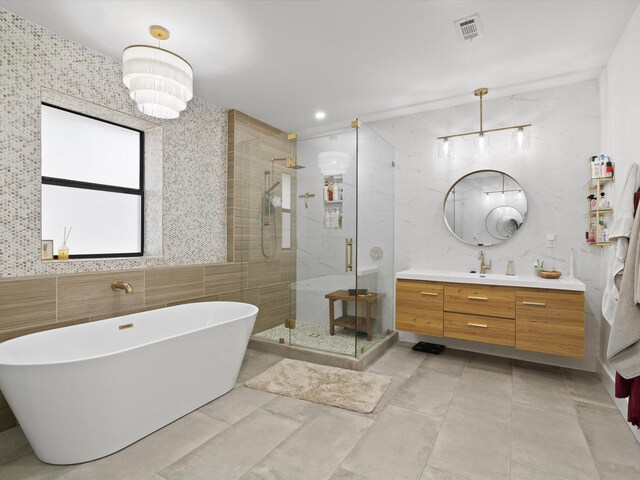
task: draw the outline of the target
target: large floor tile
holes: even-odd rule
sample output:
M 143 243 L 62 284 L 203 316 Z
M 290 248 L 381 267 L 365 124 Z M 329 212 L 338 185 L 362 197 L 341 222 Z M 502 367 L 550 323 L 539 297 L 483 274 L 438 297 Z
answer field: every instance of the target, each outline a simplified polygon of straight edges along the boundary
M 526 373 L 521 370 L 514 370 L 513 381 L 513 399 L 515 402 L 570 414 L 576 415 L 574 400 L 570 394 L 563 376 L 551 375 L 543 375 Z
M 330 480 L 370 480 L 365 477 L 359 474 L 342 468 L 338 468 L 334 474 L 330 478 Z
M 419 479 L 421 475 L 437 435 L 441 421 L 437 418 L 424 414 L 389 405 L 341 465 L 343 468 L 352 472 L 357 473 L 371 480 L 406 480 Z
M 512 462 L 528 469 L 551 476 L 584 479 L 599 479 L 594 461 L 579 423 L 576 416 L 515 403 L 513 409 L 513 429 Z
M 584 432 L 589 446 L 603 477 L 612 478 L 625 478 L 618 475 L 624 474 L 629 478 L 640 478 L 640 445 L 629 429 L 625 420 L 616 409 L 608 408 L 592 404 L 578 403 L 577 408 L 579 422 Z
M 432 370 L 454 375 L 462 375 L 467 364 L 470 354 L 467 352 L 451 349 L 445 349 L 441 354 L 437 355 L 432 354 L 427 356 L 424 361 L 420 364 L 419 369 Z
M 66 466 L 57 466 L 44 463 L 37 459 L 34 453 L 30 453 L 20 457 L 17 459 L 0 466 L 0 479 L 5 480 L 54 480 L 59 478 L 66 473 L 72 471 L 77 467 L 76 465 Z
M 513 368 L 513 359 L 477 353 L 471 353 L 467 364 L 467 368 L 474 368 L 486 370 L 511 373 Z
M 420 480 L 474 480 L 470 477 L 465 477 L 443 470 L 435 468 L 431 466 L 427 465 Z
M 460 380 L 459 376 L 433 371 L 424 370 L 418 369 L 406 382 L 404 386 L 398 393 L 392 401 L 393 405 L 439 417 L 444 418 L 454 395 L 457 386 Z
M 334 408 L 324 410 L 302 426 L 281 444 L 274 449 L 251 470 L 268 480 L 318 480 L 329 479 L 345 457 L 362 437 L 373 421 L 340 409 Z
M 9 462 L 32 451 L 31 447 L 22 430 L 20 427 L 15 427 L 0 433 L 0 465 Z
M 510 431 L 511 413 L 510 408 L 500 409 L 482 404 L 467 402 L 457 397 L 446 416 L 428 462 L 428 465 L 456 476 L 476 480 L 492 480 L 509 479 L 510 471 L 511 436 Z
M 243 384 L 248 380 L 261 373 L 282 360 L 285 357 L 269 353 L 256 351 L 251 349 L 247 349 L 247 353 L 243 361 L 239 374 L 237 382 L 239 384 Z
M 514 372 L 526 373 L 531 374 L 548 375 L 563 376 L 561 367 L 551 365 L 532 362 L 522 360 L 514 359 L 513 362 L 513 366 Z
M 520 465 L 516 463 L 512 463 L 511 470 L 511 480 L 581 480 L 582 477 L 574 475 L 568 476 L 551 473 L 532 466 L 528 466 Z
M 462 408 L 484 409 L 487 413 L 492 412 L 497 416 L 509 415 L 513 398 L 513 376 L 511 372 L 488 369 L 467 368 L 460 380 L 453 399 L 452 406 L 456 406 Z
M 263 405 L 261 408 L 270 412 L 291 418 L 302 423 L 307 421 L 324 409 L 331 408 L 323 405 L 282 395 L 275 395 L 275 398 L 273 398 Z
M 230 424 L 235 423 L 251 413 L 272 399 L 277 395 L 270 393 L 248 388 L 243 385 L 238 385 L 228 393 L 200 408 L 200 411 L 212 417 Z
M 60 478 L 66 480 L 98 479 L 103 480 L 142 479 L 147 478 L 174 462 L 230 426 L 199 412 L 195 411 L 165 427 L 151 435 L 116 453 L 95 461 L 82 464 Z
M 577 401 L 596 404 L 612 408 L 616 408 L 600 379 L 595 373 L 563 368 L 563 374 L 571 395 Z
M 201 446 L 158 473 L 169 480 L 215 480 L 238 479 L 249 470 L 269 452 L 295 431 L 300 426 L 299 422 L 262 410 L 258 409 Z
M 417 352 L 405 347 L 394 346 L 387 351 L 384 355 L 370 366 L 367 371 L 380 374 L 393 376 L 410 377 L 421 363 L 425 360 L 425 354 L 421 352 Z

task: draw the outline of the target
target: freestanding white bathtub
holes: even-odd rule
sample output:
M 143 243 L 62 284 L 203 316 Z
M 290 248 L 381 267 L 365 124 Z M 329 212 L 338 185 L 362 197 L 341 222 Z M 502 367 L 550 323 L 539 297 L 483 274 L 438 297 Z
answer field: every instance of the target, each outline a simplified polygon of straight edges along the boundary
M 176 306 L 23 336 L 0 344 L 0 387 L 36 454 L 42 461 L 54 464 L 71 464 L 93 460 L 117 451 L 231 390 L 235 384 L 258 311 L 254 305 L 231 302 L 206 302 Z

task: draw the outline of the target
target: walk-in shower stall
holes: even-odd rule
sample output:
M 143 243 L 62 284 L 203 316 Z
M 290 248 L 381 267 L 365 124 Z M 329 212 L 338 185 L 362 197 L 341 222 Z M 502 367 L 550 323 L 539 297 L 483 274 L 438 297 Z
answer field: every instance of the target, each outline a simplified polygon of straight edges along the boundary
M 321 136 L 301 139 L 289 134 L 287 143 L 262 137 L 248 140 L 236 147 L 243 160 L 244 203 L 248 206 L 243 219 L 243 237 L 242 262 L 248 264 L 242 300 L 256 304 L 256 288 L 261 288 L 258 302 L 261 313 L 252 337 L 257 340 L 307 348 L 356 357 L 367 351 L 393 329 L 394 289 L 393 249 L 394 245 L 394 148 L 365 124 L 356 120 L 350 127 Z

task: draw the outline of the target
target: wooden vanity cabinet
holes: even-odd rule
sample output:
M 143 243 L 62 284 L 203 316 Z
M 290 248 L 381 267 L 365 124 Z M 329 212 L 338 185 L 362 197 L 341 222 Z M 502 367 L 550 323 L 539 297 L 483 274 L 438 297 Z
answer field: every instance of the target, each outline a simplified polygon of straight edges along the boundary
M 398 280 L 396 288 L 396 328 L 399 330 L 436 336 L 443 336 L 443 295 L 444 289 L 443 285 L 431 282 L 407 280 Z
M 446 337 L 514 347 L 518 349 L 565 356 L 580 357 L 584 356 L 584 293 L 577 291 L 453 283 L 442 283 L 417 280 L 398 279 L 396 289 L 396 329 L 421 334 Z

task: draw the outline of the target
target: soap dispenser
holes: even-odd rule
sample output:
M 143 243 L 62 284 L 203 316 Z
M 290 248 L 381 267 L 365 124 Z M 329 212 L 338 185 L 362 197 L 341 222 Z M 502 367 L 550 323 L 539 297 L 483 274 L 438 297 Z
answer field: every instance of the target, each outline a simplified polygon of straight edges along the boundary
M 515 275 L 515 269 L 514 262 L 513 258 L 508 258 L 508 263 L 506 273 L 506 275 L 511 275 L 511 276 Z

